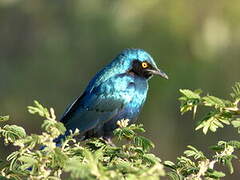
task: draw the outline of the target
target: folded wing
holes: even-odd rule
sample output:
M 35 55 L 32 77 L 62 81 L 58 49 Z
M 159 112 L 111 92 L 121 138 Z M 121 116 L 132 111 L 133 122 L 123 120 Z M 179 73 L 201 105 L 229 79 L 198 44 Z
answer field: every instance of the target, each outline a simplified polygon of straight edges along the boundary
M 133 85 L 132 78 L 126 75 L 120 75 L 110 78 L 91 90 L 90 92 L 86 91 L 83 94 L 83 95 L 76 99 L 73 104 L 69 106 L 60 121 L 64 124 L 67 130 L 73 130 L 73 131 L 77 128 L 79 129 L 81 134 L 83 134 L 88 131 L 92 129 L 102 125 L 110 120 L 119 113 L 123 109 L 124 105 L 130 102 L 134 95 L 135 86 Z

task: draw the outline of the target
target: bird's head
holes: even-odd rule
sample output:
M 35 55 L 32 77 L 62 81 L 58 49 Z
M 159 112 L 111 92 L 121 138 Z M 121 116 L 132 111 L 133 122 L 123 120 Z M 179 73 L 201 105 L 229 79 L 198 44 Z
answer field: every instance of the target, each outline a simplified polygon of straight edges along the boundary
M 122 70 L 126 72 L 132 73 L 144 78 L 148 79 L 154 75 L 158 75 L 163 77 L 164 78 L 168 79 L 168 76 L 163 71 L 158 68 L 154 60 L 151 56 L 150 54 L 149 54 L 145 51 L 141 49 L 126 49 L 121 52 L 116 59 L 118 61 L 117 64 L 118 67 L 121 67 Z

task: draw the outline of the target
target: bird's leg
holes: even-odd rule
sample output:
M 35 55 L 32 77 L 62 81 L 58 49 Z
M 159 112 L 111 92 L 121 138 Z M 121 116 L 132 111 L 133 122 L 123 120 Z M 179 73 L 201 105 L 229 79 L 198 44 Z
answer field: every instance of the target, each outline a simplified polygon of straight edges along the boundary
M 113 143 L 111 138 L 109 137 L 102 137 L 102 138 L 107 144 L 112 146 L 114 147 L 117 146 Z
M 131 144 L 132 143 L 130 138 L 126 138 L 127 142 L 127 144 Z

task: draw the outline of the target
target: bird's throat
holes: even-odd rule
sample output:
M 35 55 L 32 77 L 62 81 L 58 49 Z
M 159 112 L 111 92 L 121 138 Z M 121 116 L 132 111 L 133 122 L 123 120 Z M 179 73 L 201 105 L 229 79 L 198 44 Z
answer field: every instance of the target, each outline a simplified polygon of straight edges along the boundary
M 128 72 L 130 75 L 137 76 L 147 79 L 148 79 L 153 75 L 148 72 L 144 71 L 143 71 L 140 69 L 132 69 Z

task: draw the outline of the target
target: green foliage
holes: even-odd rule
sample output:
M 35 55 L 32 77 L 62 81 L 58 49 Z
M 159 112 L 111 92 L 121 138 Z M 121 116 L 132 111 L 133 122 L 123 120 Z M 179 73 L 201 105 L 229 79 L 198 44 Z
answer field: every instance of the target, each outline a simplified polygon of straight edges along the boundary
M 227 100 L 221 99 L 217 97 L 208 95 L 204 96 L 200 96 L 201 92 L 201 90 L 191 91 L 192 90 L 181 89 L 180 91 L 182 95 L 179 99 L 181 103 L 181 105 L 180 110 L 182 114 L 189 111 L 193 111 L 194 115 L 195 116 L 197 108 L 200 106 L 207 107 L 205 108 L 210 108 L 210 111 L 204 116 L 203 117 L 196 128 L 196 130 L 202 129 L 204 134 L 206 134 L 209 130 L 213 132 L 215 132 L 219 127 L 223 129 L 224 125 L 228 125 L 232 124 L 234 127 L 239 129 L 240 125 L 240 117 L 239 119 L 240 111 L 240 107 L 239 109 L 240 101 L 240 83 L 236 83 L 231 94 L 232 100 Z
M 237 158 L 234 152 L 240 149 L 240 141 L 220 141 L 215 145 L 209 148 L 215 152 L 211 157 L 207 157 L 203 152 L 198 150 L 192 146 L 188 146 L 188 150 L 184 151 L 184 155 L 176 159 L 176 163 L 169 161 L 165 161 L 164 165 L 170 168 L 171 170 L 168 174 L 169 177 L 174 180 L 193 179 L 193 180 L 210 179 L 220 179 L 226 175 L 220 171 L 215 168 L 215 164 L 222 165 L 228 167 L 230 173 L 234 173 L 234 169 L 232 164 L 232 160 Z M 234 128 L 237 128 L 239 133 L 240 123 L 240 117 L 239 119 L 240 111 L 239 105 L 240 99 L 240 83 L 236 83 L 231 94 L 232 100 L 227 100 L 221 99 L 217 97 L 208 95 L 204 96 L 201 96 L 202 92 L 201 90 L 192 91 L 187 89 L 179 90 L 182 95 L 179 99 L 181 103 L 180 108 L 181 113 L 183 114 L 189 111 L 193 111 L 194 117 L 199 107 L 211 108 L 207 114 L 206 114 L 198 124 L 195 130 L 202 129 L 205 135 L 209 130 L 215 132 L 219 127 L 223 128 L 225 124 L 226 125 L 232 124 Z
M 4 139 L 6 144 L 15 142 L 16 140 L 20 138 L 24 138 L 26 135 L 26 133 L 24 129 L 23 128 L 16 125 L 5 125 L 2 129 L 0 126 L 0 136 L 2 136 L 6 138 Z
M 9 120 L 9 116 L 0 116 L 0 122 L 3 122 Z
M 230 170 L 231 173 L 233 173 L 232 164 L 231 160 L 234 155 L 232 155 L 233 151 L 231 150 L 233 150 L 232 146 L 228 146 L 226 147 L 218 153 L 219 152 L 216 152 L 216 156 L 215 154 L 211 160 L 211 158 L 207 158 L 203 153 L 192 146 L 188 146 L 188 150 L 184 151 L 184 156 L 177 158 L 177 162 L 175 163 L 168 161 L 164 162 L 164 164 L 168 167 L 170 167 L 172 171 L 168 174 L 173 180 L 190 179 L 199 180 L 203 178 L 220 179 L 220 178 L 225 176 L 225 173 L 215 170 L 214 167 L 215 163 L 219 162 L 220 163 L 228 166 Z
M 211 180 L 225 178 L 225 173 L 218 169 L 221 166 L 226 166 L 232 174 L 234 171 L 233 160 L 238 158 L 235 152 L 240 150 L 240 141 L 220 141 L 209 148 L 213 151 L 212 155 L 207 155 L 193 146 L 189 145 L 182 155 L 176 159 L 176 162 L 166 161 L 162 164 L 160 159 L 149 151 L 155 146 L 152 141 L 138 134 L 145 132 L 143 125 L 128 124 L 128 120 L 122 120 L 117 122 L 119 128 L 114 131 L 117 146 L 100 138 L 90 139 L 83 142 L 78 142 L 74 137 L 78 135 L 79 131 L 77 130 L 69 135 L 59 147 L 53 140 L 66 131 L 62 123 L 56 121 L 56 117 L 53 108 L 48 109 L 44 107 L 36 101 L 34 101 L 34 106 L 29 106 L 28 111 L 32 114 L 37 114 L 44 118 L 42 126 L 43 131 L 40 135 L 32 134 L 28 136 L 23 128 L 15 125 L 6 125 L 0 128 L 0 138 L 2 136 L 6 145 L 12 144 L 18 149 L 13 152 L 7 157 L 6 161 L 0 161 L 0 179 L 46 179 L 59 180 L 66 176 L 69 179 L 75 179 L 92 180 L 96 179 L 103 180 L 124 180 L 142 180 L 147 179 L 154 180 L 166 175 L 171 179 L 176 180 L 201 180 L 206 179 Z M 196 130 L 202 129 L 205 135 L 209 130 L 214 132 L 220 127 L 231 124 L 233 128 L 240 129 L 240 104 L 240 83 L 236 83 L 231 94 L 232 100 L 225 100 L 211 95 L 202 96 L 202 90 L 197 90 L 193 91 L 186 89 L 180 91 L 182 95 L 179 99 L 181 103 L 180 110 L 182 114 L 192 111 L 195 116 L 199 107 L 204 107 L 210 109 L 197 125 Z M 1 116 L 0 121 L 5 121 L 10 118 L 7 116 Z M 165 174 L 164 166 L 171 169 Z
M 44 107 L 36 101 L 34 101 L 34 106 L 29 106 L 28 111 L 33 114 L 37 114 L 45 119 L 42 125 L 43 132 L 39 135 L 33 134 L 27 136 L 25 130 L 21 127 L 14 125 L 7 125 L 0 129 L 0 134 L 4 139 L 6 143 L 16 146 L 17 150 L 11 153 L 4 162 L 0 162 L 1 172 L 0 178 L 21 179 L 51 179 L 56 180 L 61 178 L 63 174 L 68 174 L 69 179 L 84 179 L 88 180 L 95 179 L 105 180 L 112 179 L 128 179 L 132 180 L 136 179 L 157 179 L 165 173 L 160 159 L 148 151 L 155 146 L 152 142 L 146 138 L 137 134 L 145 131 L 142 125 L 133 125 L 128 126 L 128 120 L 122 120 L 118 122 L 119 127 L 114 133 L 117 138 L 117 143 L 121 143 L 121 146 L 114 146 L 106 142 L 102 139 L 91 139 L 85 142 L 78 142 L 73 138 L 79 133 L 77 131 L 68 136 L 61 146 L 58 146 L 52 141 L 57 137 L 65 132 L 65 128 L 61 123 L 56 121 L 56 117 L 52 108 L 48 109 Z

